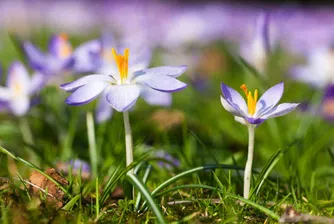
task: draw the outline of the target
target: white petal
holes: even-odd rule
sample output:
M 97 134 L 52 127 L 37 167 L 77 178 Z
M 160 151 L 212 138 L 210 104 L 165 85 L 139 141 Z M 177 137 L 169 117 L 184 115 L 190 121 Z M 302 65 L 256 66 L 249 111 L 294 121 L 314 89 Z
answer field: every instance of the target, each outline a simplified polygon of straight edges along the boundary
M 68 92 L 72 92 L 81 87 L 87 84 L 94 82 L 98 82 L 113 83 L 114 81 L 115 80 L 111 77 L 106 75 L 95 74 L 91 75 L 88 75 L 78 79 L 72 82 L 66 83 L 59 86 L 64 90 Z
M 107 95 L 107 100 L 110 105 L 115 109 L 120 112 L 123 112 L 128 110 L 134 105 L 138 98 L 140 94 L 140 89 L 138 86 L 134 85 L 112 85 L 109 89 Z
M 67 98 L 65 102 L 68 104 L 73 105 L 80 105 L 88 103 L 96 98 L 109 84 L 105 82 L 94 82 L 87 84 L 77 89 Z
M 147 86 L 152 88 L 153 89 L 164 92 L 171 92 L 178 91 L 183 89 L 188 85 L 172 77 L 163 75 L 159 76 L 153 75 L 155 74 L 151 74 L 149 75 L 145 75 L 139 76 L 136 80 L 137 83 L 140 83 Z
M 30 102 L 28 97 L 26 96 L 22 96 L 20 97 L 15 97 L 14 99 L 10 100 L 8 105 L 9 107 L 9 108 L 14 115 L 21 116 L 27 113 L 27 112 L 29 108 Z
M 170 93 L 163 92 L 155 90 L 145 86 L 144 85 L 141 89 L 141 95 L 145 101 L 149 104 L 153 105 L 170 106 L 172 102 L 172 97 Z

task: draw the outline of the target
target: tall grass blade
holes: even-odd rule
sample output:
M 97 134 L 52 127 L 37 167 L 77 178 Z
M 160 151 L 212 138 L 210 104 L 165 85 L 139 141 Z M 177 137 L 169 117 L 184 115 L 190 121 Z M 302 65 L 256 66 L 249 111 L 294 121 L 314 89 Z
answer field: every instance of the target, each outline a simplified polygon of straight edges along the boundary
M 165 223 L 162 212 L 161 211 L 158 207 L 152 196 L 145 185 L 139 178 L 132 174 L 128 173 L 127 176 L 127 178 L 132 185 L 139 191 L 140 191 L 143 196 L 144 197 L 154 213 L 157 219 L 157 222 L 160 223 Z

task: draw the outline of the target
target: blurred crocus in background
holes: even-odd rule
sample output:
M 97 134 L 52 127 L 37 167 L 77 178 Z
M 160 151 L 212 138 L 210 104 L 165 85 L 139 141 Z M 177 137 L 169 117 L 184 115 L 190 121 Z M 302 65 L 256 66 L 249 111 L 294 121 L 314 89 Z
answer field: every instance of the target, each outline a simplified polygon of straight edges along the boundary
M 325 47 L 319 47 L 311 50 L 307 56 L 307 64 L 303 65 L 298 65 L 294 66 L 291 70 L 291 74 L 294 79 L 310 84 L 316 87 L 323 88 L 330 84 L 334 84 L 334 47 L 330 45 Z
M 13 62 L 8 70 L 8 74 L 7 78 L 6 87 L 0 87 L 0 100 L 7 109 L 12 113 L 17 116 L 21 116 L 26 114 L 30 107 L 30 100 L 31 96 L 39 91 L 43 87 L 43 82 L 39 73 L 35 73 L 31 78 L 28 73 L 28 72 L 22 63 L 17 61 Z
M 25 41 L 23 44 L 23 48 L 25 52 L 29 62 L 30 66 L 35 70 L 45 75 L 45 82 L 47 82 L 51 79 L 59 80 L 61 76 L 64 72 L 69 71 L 72 67 L 74 63 L 74 59 L 72 55 L 72 47 L 68 39 L 67 35 L 62 34 L 52 36 L 49 42 L 48 47 L 48 52 L 44 53 L 33 44 L 31 42 Z
M 240 52 L 241 50 L 241 56 L 257 70 L 260 74 L 264 75 L 266 67 L 267 61 L 267 57 L 268 59 L 270 51 L 269 28 L 269 13 L 262 13 L 257 16 L 254 26 L 253 33 L 251 38 L 247 41 L 241 43 Z

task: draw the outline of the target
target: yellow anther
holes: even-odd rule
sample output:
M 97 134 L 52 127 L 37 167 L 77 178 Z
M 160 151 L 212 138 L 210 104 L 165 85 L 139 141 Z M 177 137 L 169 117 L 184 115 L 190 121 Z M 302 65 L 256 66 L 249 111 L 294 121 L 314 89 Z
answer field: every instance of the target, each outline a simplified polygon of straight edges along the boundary
M 254 98 L 252 95 L 251 91 L 248 91 L 248 89 L 246 85 L 244 84 L 240 86 L 240 87 L 244 92 L 246 96 L 247 100 L 248 112 L 251 116 L 252 115 L 254 114 L 256 110 L 256 106 L 258 98 L 258 92 L 257 88 L 254 92 Z
M 129 49 L 127 48 L 125 49 L 124 54 L 125 55 L 118 55 L 114 48 L 112 48 L 112 53 L 116 62 L 117 68 L 118 68 L 121 79 L 121 83 L 122 82 L 126 79 L 127 79 L 128 75 L 128 67 Z

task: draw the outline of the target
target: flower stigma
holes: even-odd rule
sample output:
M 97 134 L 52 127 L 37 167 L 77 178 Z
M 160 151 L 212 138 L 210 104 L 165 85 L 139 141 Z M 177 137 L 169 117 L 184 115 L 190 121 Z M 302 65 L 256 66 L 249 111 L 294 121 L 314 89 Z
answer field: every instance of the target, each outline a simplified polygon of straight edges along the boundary
M 117 53 L 113 47 L 112 49 L 112 53 L 115 59 L 117 65 L 121 80 L 121 84 L 124 84 L 124 82 L 128 77 L 128 62 L 129 54 L 129 50 L 127 47 L 124 51 L 124 55 L 118 54 Z
M 246 85 L 247 84 L 244 84 L 240 86 L 240 87 L 244 92 L 247 98 L 248 112 L 250 115 L 254 115 L 254 114 L 256 110 L 256 106 L 258 98 L 258 92 L 257 88 L 254 92 L 254 96 L 253 97 L 251 91 L 248 91 L 248 89 Z

